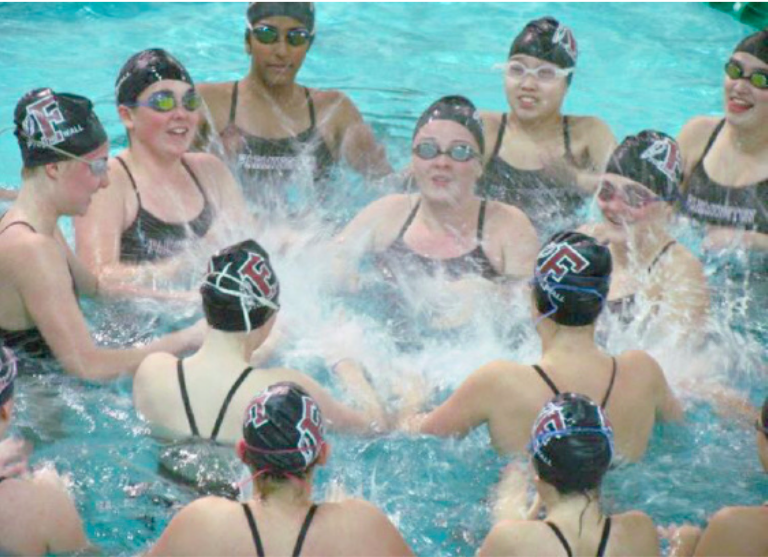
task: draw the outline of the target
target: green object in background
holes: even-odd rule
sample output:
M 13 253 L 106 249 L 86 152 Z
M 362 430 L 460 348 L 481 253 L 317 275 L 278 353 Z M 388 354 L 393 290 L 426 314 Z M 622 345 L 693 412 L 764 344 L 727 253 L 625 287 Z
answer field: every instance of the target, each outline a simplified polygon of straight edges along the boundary
M 708 2 L 709 6 L 723 12 L 728 13 L 741 22 L 756 28 L 761 29 L 768 27 L 768 2 Z

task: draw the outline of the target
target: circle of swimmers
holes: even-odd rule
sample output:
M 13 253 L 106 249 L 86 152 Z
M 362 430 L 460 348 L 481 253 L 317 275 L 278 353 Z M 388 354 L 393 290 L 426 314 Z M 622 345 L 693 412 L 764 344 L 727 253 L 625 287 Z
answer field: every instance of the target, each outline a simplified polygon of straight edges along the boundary
M 88 98 L 47 88 L 32 89 L 17 102 L 13 123 L 23 162 L 21 188 L 0 222 L 0 322 L 0 435 L 5 435 L 13 418 L 15 374 L 30 362 L 56 361 L 64 373 L 93 382 L 133 374 L 136 411 L 157 431 L 176 438 L 200 437 L 231 445 L 251 474 L 252 496 L 239 502 L 214 496 L 196 500 L 176 514 L 149 554 L 409 555 L 412 551 L 383 511 L 360 499 L 315 503 L 311 494 L 315 470 L 333 457 L 325 430 L 378 435 L 396 427 L 417 433 L 459 438 L 486 424 L 494 448 L 504 455 L 528 450 L 535 474 L 535 502 L 524 509 L 511 506 L 481 544 L 478 555 L 658 555 L 660 541 L 651 517 L 638 510 L 610 516 L 602 511 L 599 488 L 613 461 L 640 461 L 656 420 L 679 420 L 683 413 L 656 360 L 640 349 L 609 356 L 595 340 L 597 316 L 612 313 L 622 325 L 642 323 L 655 330 L 694 335 L 709 309 L 709 296 L 701 262 L 669 232 L 673 216 L 680 211 L 705 232 L 704 249 L 768 249 L 768 30 L 744 38 L 725 62 L 723 117 L 696 117 L 684 126 L 678 139 L 647 129 L 616 143 L 608 126 L 598 118 L 562 115 L 562 106 L 577 67 L 578 46 L 570 30 L 550 16 L 531 21 L 513 40 L 504 71 L 508 113 L 481 112 L 464 96 L 445 96 L 428 107 L 415 124 L 407 179 L 414 190 L 385 194 L 354 217 L 333 239 L 334 281 L 340 289 L 354 289 L 364 255 L 373 256 L 390 280 L 415 272 L 439 278 L 455 298 L 495 297 L 508 305 L 515 292 L 526 292 L 543 352 L 535 366 L 497 360 L 474 371 L 439 407 L 394 417 L 381 403 L 360 362 L 343 354 L 329 367 L 358 404 L 348 407 L 306 374 L 291 369 L 259 370 L 257 355 L 274 351 L 280 335 L 270 334 L 281 307 L 279 280 L 266 249 L 249 237 L 226 247 L 238 230 L 267 234 L 270 217 L 284 209 L 285 184 L 302 178 L 321 191 L 341 161 L 371 180 L 394 175 L 384 151 L 345 94 L 302 87 L 295 78 L 316 36 L 313 4 L 256 2 L 248 6 L 244 47 L 251 60 L 248 74 L 236 82 L 195 84 L 181 62 L 162 49 L 140 51 L 124 64 L 115 83 L 118 113 L 130 142 L 117 156 L 109 157 L 109 140 Z M 0 552 L 27 555 L 88 550 L 82 521 L 55 471 L 27 473 L 23 443 L 7 438 L 0 446 Z M 207 269 L 201 290 L 204 321 L 131 348 L 102 348 L 93 341 L 78 298 L 163 294 L 152 286 L 201 272 L 203 263 L 187 255 L 205 252 Z M 671 541 L 674 555 L 768 555 L 768 508 L 734 507 L 717 512 L 705 528 L 681 527 Z M 604 219 L 598 224 L 571 222 L 580 203 L 593 198 Z M 757 452 L 768 467 L 768 403 L 757 419 Z M 76 253 L 71 250 L 56 224 L 62 216 L 75 216 Z M 456 327 L 463 313 L 434 319 L 437 331 Z M 195 140 L 217 145 L 217 155 L 193 147 Z M 546 229 L 553 221 L 570 223 L 565 232 Z

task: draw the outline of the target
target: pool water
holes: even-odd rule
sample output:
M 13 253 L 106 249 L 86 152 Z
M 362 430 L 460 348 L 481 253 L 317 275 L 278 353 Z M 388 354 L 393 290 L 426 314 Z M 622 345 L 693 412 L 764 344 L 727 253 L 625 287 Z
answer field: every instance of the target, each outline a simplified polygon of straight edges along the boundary
M 551 14 L 573 28 L 580 48 L 579 66 L 565 108 L 568 113 L 598 115 L 610 124 L 618 138 L 650 127 L 676 134 L 692 115 L 721 113 L 722 65 L 734 45 L 751 29 L 700 3 L 561 4 L 319 3 L 316 39 L 299 79 L 312 87 L 340 89 L 353 98 L 398 169 L 407 162 L 413 124 L 423 109 L 442 94 L 464 93 L 484 109 L 504 110 L 503 77 L 493 66 L 505 59 L 511 39 L 529 19 Z M 246 72 L 248 60 L 242 49 L 245 4 L 1 4 L 0 14 L 0 128 L 11 124 L 13 106 L 24 92 L 43 85 L 92 97 L 117 152 L 127 141 L 114 106 L 113 85 L 118 69 L 129 56 L 144 48 L 164 47 L 182 60 L 197 81 L 235 80 Z M 194 492 L 158 474 L 159 444 L 133 412 L 129 379 L 105 387 L 87 386 L 56 374 L 20 380 L 17 432 L 36 442 L 35 462 L 51 461 L 73 477 L 73 488 L 91 538 L 108 554 L 135 554 L 157 538 L 175 510 L 195 498 Z M 318 476 L 317 493 L 322 494 L 333 484 L 373 501 L 387 512 L 420 555 L 472 555 L 489 529 L 491 490 L 507 460 L 491 452 L 486 431 L 477 431 L 461 442 L 394 435 L 379 439 L 332 438 L 334 455 Z M 768 498 L 768 486 L 755 455 L 753 432 L 746 421 L 719 415 L 709 404 L 683 394 L 687 409 L 685 425 L 657 426 L 646 460 L 608 475 L 604 496 L 611 512 L 636 508 L 649 512 L 658 524 L 699 522 L 724 504 L 759 504 Z M 524 307 L 490 314 L 489 321 L 511 319 L 523 324 L 503 343 L 489 332 L 486 322 L 478 322 L 462 342 L 443 343 L 429 338 L 420 352 L 401 358 L 388 341 L 386 328 L 356 316 L 348 329 L 323 325 L 335 301 L 318 298 L 316 285 L 307 283 L 321 257 L 314 252 L 277 262 L 285 293 L 283 318 L 295 324 L 298 338 L 282 356 L 284 363 L 328 378 L 315 352 L 324 342 L 346 337 L 360 339 L 359 353 L 385 369 L 374 377 L 385 389 L 398 381 L 398 367 L 411 366 L 440 388 L 434 398 L 441 399 L 473 369 L 497 357 L 534 362 L 539 349 Z M 768 340 L 764 314 L 768 292 L 765 273 L 739 256 L 708 263 L 718 325 L 714 341 L 702 359 L 710 361 L 704 372 L 693 368 L 690 359 L 668 347 L 649 346 L 674 384 L 704 377 L 730 384 L 756 404 L 763 398 Z M 141 338 L 163 324 L 158 308 L 132 308 L 87 306 L 102 341 L 115 342 Z M 335 208 L 348 217 L 376 195 L 346 172 L 336 185 L 345 204 Z M 13 134 L 0 134 L 0 184 L 18 187 L 20 160 Z M 156 320 L 130 319 L 141 326 L 125 331 L 106 324 L 105 315 L 122 320 L 154 312 Z M 638 346 L 638 338 L 616 336 L 609 346 L 614 351 Z M 683 240 L 695 248 L 698 239 L 691 235 Z

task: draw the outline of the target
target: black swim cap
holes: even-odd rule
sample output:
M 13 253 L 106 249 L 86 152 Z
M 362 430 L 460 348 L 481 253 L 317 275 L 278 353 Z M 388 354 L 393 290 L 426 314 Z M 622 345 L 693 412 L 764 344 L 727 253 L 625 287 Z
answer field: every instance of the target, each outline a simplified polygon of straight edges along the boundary
M 209 263 L 208 271 L 200 290 L 203 300 L 203 308 L 208 323 L 213 329 L 229 332 L 246 332 L 263 326 L 279 308 L 279 282 L 270 262 L 268 253 L 254 240 L 248 240 L 225 249 L 214 255 Z
M 552 63 L 562 68 L 571 68 L 575 66 L 578 56 L 578 50 L 576 41 L 570 28 L 559 23 L 555 18 L 549 16 L 529 22 L 518 36 L 514 39 L 509 52 L 508 59 L 517 54 L 529 55 Z
M 47 147 L 53 146 L 72 155 L 81 156 L 90 153 L 107 142 L 107 135 L 94 111 L 91 101 L 84 97 L 67 93 L 57 93 L 49 88 L 39 88 L 26 93 L 17 103 L 14 113 L 14 134 L 17 138 L 21 151 L 24 167 L 31 168 L 54 162 L 70 160 L 68 156 Z
M 13 395 L 14 389 L 14 383 L 17 376 L 17 361 L 13 352 L 9 349 L 5 347 L 0 347 L 0 406 L 4 405 Z
M 634 136 L 628 136 L 614 151 L 607 165 L 605 172 L 621 175 L 643 185 L 665 200 L 675 200 L 679 194 L 679 187 L 682 177 L 682 160 L 679 146 L 673 138 L 664 133 L 652 130 L 645 130 Z
M 758 58 L 764 63 L 768 64 L 768 27 L 751 35 L 742 40 L 737 46 L 734 52 L 744 52 L 752 55 Z
M 466 128 L 473 136 L 477 142 L 481 154 L 484 150 L 484 144 L 483 125 L 482 120 L 476 107 L 470 100 L 465 97 L 457 95 L 452 95 L 440 98 L 427 108 L 417 121 L 413 135 L 414 139 L 422 127 L 432 121 L 439 120 L 448 120 L 456 122 Z
M 315 14 L 314 3 L 310 2 L 251 2 L 247 11 L 247 21 L 252 25 L 265 18 L 276 16 L 284 16 L 293 18 L 302 23 L 309 32 L 312 37 L 314 36 Z
M 560 494 L 581 493 L 598 488 L 611 463 L 614 450 L 614 436 L 612 427 L 602 409 L 586 396 L 573 393 L 561 393 L 544 406 L 533 425 L 529 447 L 535 469 L 540 478 L 555 487 Z
M 299 385 L 289 382 L 280 382 L 269 387 L 253 399 L 246 410 L 242 432 L 245 445 L 245 455 L 247 462 L 257 470 L 277 475 L 288 473 L 302 473 L 317 461 L 324 443 L 325 429 L 323 417 L 319 407 L 314 399 Z
M 602 309 L 609 290 L 612 267 L 612 258 L 608 247 L 600 244 L 592 237 L 576 232 L 560 232 L 551 237 L 541 250 L 537 258 L 533 280 L 535 302 L 539 312 L 559 324 L 569 326 L 582 326 L 591 324 L 596 320 Z
M 179 60 L 163 49 L 147 49 L 134 55 L 124 64 L 119 73 L 115 85 L 115 92 L 118 105 L 135 103 L 142 92 L 153 83 L 163 80 L 174 80 L 186 82 L 194 87 L 193 81 L 190 75 Z

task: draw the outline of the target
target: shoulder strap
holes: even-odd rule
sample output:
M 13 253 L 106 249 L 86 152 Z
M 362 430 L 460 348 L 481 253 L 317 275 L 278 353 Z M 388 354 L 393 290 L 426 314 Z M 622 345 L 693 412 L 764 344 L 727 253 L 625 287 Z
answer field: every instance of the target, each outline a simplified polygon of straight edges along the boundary
M 655 257 L 651 263 L 648 268 L 649 274 L 655 266 L 663 256 L 671 247 L 677 243 L 675 240 L 672 240 L 664 246 Z
M 184 168 L 188 173 L 197 187 L 199 191 L 203 197 L 205 202 L 207 202 L 207 197 L 204 190 L 201 185 L 199 180 L 187 162 L 186 162 L 182 156 L 181 163 Z
M 568 116 L 563 116 L 563 136 L 565 151 L 565 158 L 569 163 L 573 164 L 575 163 L 575 159 L 572 153 L 571 148 L 570 128 L 569 124 L 570 124 Z
M 599 546 L 597 552 L 597 557 L 603 557 L 607 544 L 611 529 L 611 517 L 607 515 L 605 522 Z
M 0 233 L 0 234 L 4 233 L 7 229 L 15 225 L 20 225 L 25 226 L 30 229 L 33 233 L 37 233 L 36 229 L 30 224 L 24 221 L 13 221 L 4 228 L 3 229 Z
M 312 99 L 310 93 L 309 89 L 305 87 L 304 90 L 308 106 L 310 119 L 310 125 L 311 129 L 314 129 L 316 124 L 314 104 Z
M 605 395 L 602 402 L 601 402 L 600 406 L 604 409 L 607 403 L 613 388 L 617 371 L 617 364 L 616 359 L 614 356 L 612 359 L 613 364 L 611 378 Z
M 260 557 L 265 557 L 265 553 L 262 545 L 259 533 L 257 528 L 256 523 L 250 508 L 247 503 L 242 503 L 242 506 L 251 531 L 253 540 L 256 548 L 257 556 Z
M 216 421 L 210 438 L 215 441 L 217 437 L 227 411 L 229 405 L 234 395 L 240 386 L 253 369 L 253 367 L 248 366 L 241 374 L 232 386 L 227 395 L 222 405 Z
M 183 365 L 183 361 L 181 358 L 177 360 L 177 373 L 181 394 L 190 428 L 192 435 L 199 438 L 199 433 L 189 399 L 184 373 Z
M 719 134 L 725 123 L 725 119 L 722 119 L 718 124 L 711 135 L 703 153 L 700 159 L 700 162 L 703 162 L 703 160 L 708 153 L 715 140 Z
M 235 120 L 237 103 L 238 97 L 238 81 L 236 80 L 233 84 L 232 94 L 231 99 L 231 103 L 228 124 L 234 124 Z
M 120 156 L 115 156 L 116 159 L 124 169 L 128 177 L 136 195 L 139 206 L 141 208 L 141 201 L 136 182 L 127 164 Z
M 568 557 L 572 557 L 573 554 L 569 544 L 560 530 L 554 523 L 547 521 L 545 522 L 555 534 L 563 546 L 568 556 Z
M 299 557 L 308 529 L 313 519 L 318 506 L 317 504 L 313 504 L 310 508 L 307 514 L 303 524 L 301 528 L 300 533 L 293 551 L 293 557 Z
M 403 225 L 398 235 L 397 239 L 399 240 L 403 238 L 407 230 L 413 221 L 419 208 L 420 204 L 420 200 L 419 200 L 409 215 L 407 219 Z
M 548 385 L 555 395 L 559 395 L 560 391 L 559 390 L 554 383 L 539 365 L 534 364 L 533 367 L 545 383 Z
M 482 242 L 483 236 L 485 217 L 486 212 L 487 198 L 483 198 L 481 201 L 480 208 L 478 216 L 477 233 L 477 241 L 479 245 Z
M 497 157 L 502 143 L 507 121 L 507 115 L 505 112 L 502 116 L 499 129 L 497 136 L 497 140 L 493 150 L 492 157 Z

